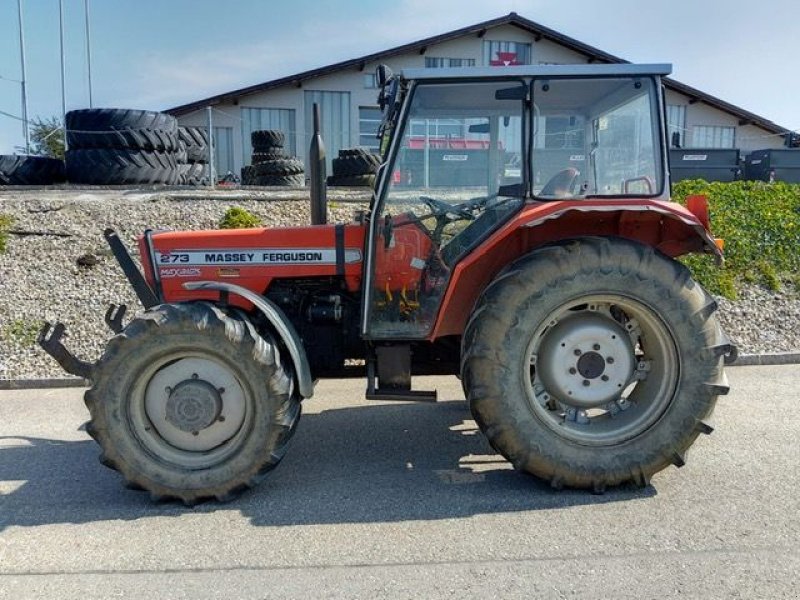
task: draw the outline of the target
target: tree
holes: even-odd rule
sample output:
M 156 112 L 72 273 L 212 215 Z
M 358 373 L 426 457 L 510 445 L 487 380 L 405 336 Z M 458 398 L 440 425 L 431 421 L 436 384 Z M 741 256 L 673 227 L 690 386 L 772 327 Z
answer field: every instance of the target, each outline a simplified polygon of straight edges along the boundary
M 32 120 L 30 128 L 31 154 L 36 155 L 60 159 L 64 160 L 64 133 L 61 118 L 54 116 L 52 117 L 43 119 L 38 117 Z

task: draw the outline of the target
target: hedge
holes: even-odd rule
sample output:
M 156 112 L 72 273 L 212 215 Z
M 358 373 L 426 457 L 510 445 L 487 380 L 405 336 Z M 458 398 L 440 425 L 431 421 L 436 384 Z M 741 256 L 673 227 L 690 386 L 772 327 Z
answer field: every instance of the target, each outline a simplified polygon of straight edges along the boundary
M 683 203 L 688 195 L 701 194 L 708 197 L 712 231 L 715 237 L 724 239 L 725 265 L 719 269 L 711 256 L 688 256 L 681 259 L 692 271 L 695 277 L 712 292 L 733 299 L 742 283 L 756 283 L 765 285 L 773 290 L 781 289 L 785 283 L 800 291 L 800 185 L 780 182 L 772 183 L 741 181 L 731 183 L 709 182 L 701 180 L 685 180 L 673 185 L 673 200 Z

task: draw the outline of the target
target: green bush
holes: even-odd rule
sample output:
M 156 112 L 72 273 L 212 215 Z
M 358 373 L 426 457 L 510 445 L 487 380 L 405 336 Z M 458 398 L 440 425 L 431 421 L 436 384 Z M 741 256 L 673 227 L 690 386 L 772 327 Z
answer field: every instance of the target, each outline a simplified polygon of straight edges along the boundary
M 780 289 L 784 281 L 796 285 L 800 278 L 800 185 L 779 182 L 771 184 L 762 182 L 744 181 L 730 183 L 708 182 L 701 180 L 681 181 L 673 186 L 673 200 L 684 204 L 687 195 L 701 194 L 708 197 L 712 231 L 715 237 L 724 239 L 725 266 L 718 269 L 710 256 L 689 256 L 681 259 L 693 272 L 694 276 L 712 292 L 735 299 L 737 287 L 742 282 L 762 284 L 774 290 Z
M 13 218 L 7 215 L 0 214 L 0 253 L 4 253 L 7 247 L 8 235 L 7 231 L 13 223 Z
M 262 225 L 262 221 L 259 217 L 240 207 L 231 207 L 226 212 L 219 224 L 219 229 L 237 229 L 258 227 Z

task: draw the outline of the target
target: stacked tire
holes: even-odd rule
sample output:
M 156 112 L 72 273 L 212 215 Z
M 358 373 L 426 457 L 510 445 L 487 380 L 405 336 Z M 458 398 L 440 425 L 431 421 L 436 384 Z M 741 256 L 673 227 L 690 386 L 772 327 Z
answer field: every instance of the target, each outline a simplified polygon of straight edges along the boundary
M 252 148 L 251 165 L 243 167 L 241 174 L 242 185 L 267 186 L 282 186 L 301 187 L 305 185 L 304 167 L 302 161 L 288 155 L 284 149 L 285 141 L 285 136 L 283 132 L 274 130 L 256 130 L 251 133 L 251 142 Z
M 377 170 L 381 163 L 381 157 L 360 148 L 339 150 L 338 157 L 332 160 L 333 175 L 328 178 L 328 185 L 333 186 L 368 187 L 374 187 Z
M 174 184 L 178 182 L 178 155 L 180 151 L 177 120 L 173 117 L 159 112 L 125 109 L 82 109 L 68 112 L 65 119 L 68 145 L 69 149 L 66 153 L 66 171 L 68 180 L 73 183 L 100 185 L 129 185 Z
M 178 182 L 183 185 L 208 185 L 211 174 L 208 162 L 210 140 L 206 129 L 195 127 L 187 127 L 179 126 L 178 131 L 179 150 L 178 155 Z
M 58 159 L 38 156 L 16 155 L 0 155 L 0 185 L 47 185 L 64 182 L 65 178 L 64 162 Z

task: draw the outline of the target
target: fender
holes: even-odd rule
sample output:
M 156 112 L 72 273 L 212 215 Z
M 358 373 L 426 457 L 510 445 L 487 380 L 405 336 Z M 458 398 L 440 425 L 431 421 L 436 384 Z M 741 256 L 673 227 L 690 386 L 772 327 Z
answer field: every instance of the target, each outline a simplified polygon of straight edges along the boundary
M 672 258 L 694 252 L 714 254 L 721 262 L 722 253 L 707 228 L 703 202 L 693 201 L 690 210 L 676 203 L 649 199 L 619 199 L 611 200 L 592 199 L 579 201 L 531 202 L 457 264 L 452 271 L 450 283 L 440 308 L 439 317 L 429 337 L 431 341 L 442 336 L 462 334 L 473 307 L 484 289 L 506 265 L 541 246 L 561 240 L 592 236 L 622 237 L 650 246 Z
M 313 397 L 314 386 L 307 357 L 300 338 L 296 330 L 280 308 L 269 300 L 243 287 L 233 284 L 209 281 L 184 282 L 183 287 L 188 290 L 211 290 L 238 295 L 250 302 L 259 310 L 275 329 L 288 350 L 293 363 L 297 378 L 298 390 L 303 399 Z

